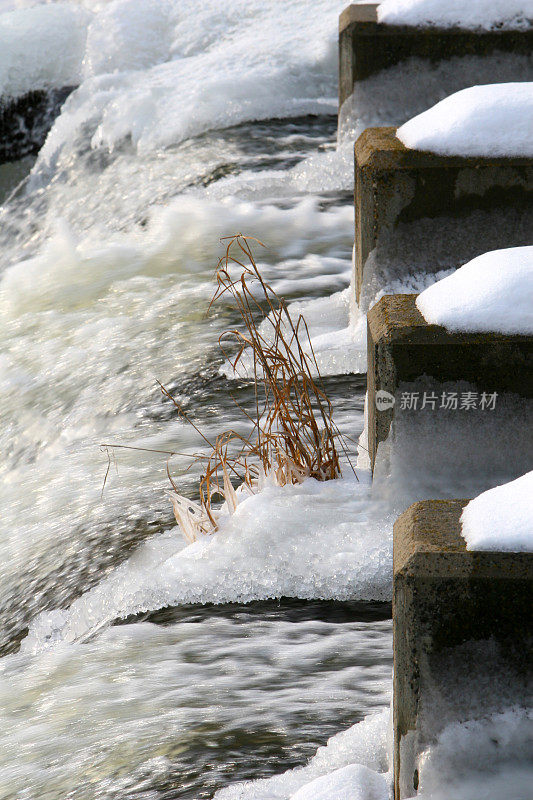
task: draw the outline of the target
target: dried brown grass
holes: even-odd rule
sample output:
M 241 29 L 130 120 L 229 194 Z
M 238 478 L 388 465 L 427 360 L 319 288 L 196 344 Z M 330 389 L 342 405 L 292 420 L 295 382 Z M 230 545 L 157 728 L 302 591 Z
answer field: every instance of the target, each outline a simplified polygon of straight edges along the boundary
M 253 494 L 259 490 L 268 478 L 278 485 L 297 484 L 310 477 L 322 481 L 332 480 L 342 476 L 337 443 L 346 452 L 342 437 L 333 420 L 332 405 L 325 391 L 305 320 L 300 314 L 294 322 L 284 302 L 262 277 L 256 262 L 251 243 L 264 247 L 257 239 L 239 234 L 226 239 L 226 253 L 219 261 L 216 273 L 217 287 L 209 308 L 222 298 L 231 300 L 242 320 L 242 327 L 231 329 L 220 335 L 219 344 L 236 373 L 245 356 L 252 365 L 252 378 L 255 391 L 255 409 L 252 415 L 236 404 L 253 429 L 248 437 L 231 430 L 222 433 L 211 443 L 189 418 L 180 405 L 162 385 L 161 390 L 175 405 L 182 416 L 197 430 L 211 450 L 208 455 L 203 454 L 193 457 L 204 462 L 199 486 L 200 502 L 196 503 L 181 495 L 167 467 L 168 476 L 173 488 L 170 494 L 176 520 L 189 541 L 217 530 L 221 511 L 214 507 L 215 500 L 225 501 L 227 511 L 232 515 L 238 504 L 238 492 Z M 236 355 L 228 354 L 228 345 L 236 345 Z M 239 490 L 235 490 L 233 483 L 241 484 Z M 260 316 L 266 321 L 259 326 Z

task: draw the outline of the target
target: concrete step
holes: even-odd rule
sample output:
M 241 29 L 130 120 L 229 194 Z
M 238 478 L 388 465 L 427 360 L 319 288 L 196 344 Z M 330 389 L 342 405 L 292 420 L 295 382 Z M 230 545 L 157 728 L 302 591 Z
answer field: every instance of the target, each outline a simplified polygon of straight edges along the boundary
M 496 51 L 529 55 L 533 50 L 533 30 L 507 30 L 479 31 L 457 28 L 398 26 L 385 25 L 377 22 L 377 2 L 350 5 L 341 14 L 339 20 L 339 102 L 340 106 L 351 95 L 357 82 L 413 57 L 425 59 L 430 63 L 459 56 L 485 56 Z M 517 75 L 515 80 L 525 80 L 524 76 Z
M 393 603 L 394 659 L 393 703 L 395 800 L 412 797 L 419 787 L 419 756 L 437 737 L 440 727 L 452 720 L 465 721 L 472 717 L 490 713 L 502 702 L 527 702 L 532 670 L 533 619 L 527 610 L 532 604 L 533 553 L 468 551 L 460 533 L 460 516 L 466 500 L 431 500 L 415 503 L 399 517 L 394 527 L 394 570 Z
M 357 299 L 360 303 L 367 282 L 375 292 L 385 280 L 380 271 L 387 269 L 385 253 L 391 252 L 395 271 L 393 278 L 400 279 L 420 271 L 435 271 L 452 266 L 457 267 L 474 257 L 489 250 L 530 244 L 533 227 L 533 159 L 525 157 L 475 157 L 441 156 L 431 153 L 408 149 L 398 140 L 393 127 L 367 128 L 355 143 L 355 279 Z
M 428 324 L 416 308 L 416 295 L 385 295 L 368 313 L 368 336 L 367 340 L 368 362 L 368 447 L 371 464 L 373 469 L 379 443 L 387 438 L 398 402 L 398 388 L 401 383 L 412 383 L 423 376 L 429 376 L 439 384 L 449 382 L 466 381 L 479 388 L 480 393 L 514 393 L 529 398 L 533 397 L 533 337 L 492 333 L 453 333 L 440 326 Z

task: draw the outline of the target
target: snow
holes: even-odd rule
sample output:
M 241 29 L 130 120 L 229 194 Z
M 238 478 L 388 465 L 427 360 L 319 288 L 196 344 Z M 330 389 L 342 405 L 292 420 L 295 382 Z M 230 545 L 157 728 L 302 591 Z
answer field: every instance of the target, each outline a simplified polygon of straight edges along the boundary
M 353 93 L 344 101 L 339 112 L 339 140 L 353 143 L 366 127 L 393 126 L 397 127 L 454 93 L 471 86 L 493 83 L 502 83 L 533 80 L 533 53 L 508 53 L 498 50 L 484 55 L 463 55 L 432 61 L 426 58 L 412 57 L 403 59 L 397 64 L 356 82 Z
M 533 156 L 533 82 L 514 82 L 472 86 L 457 92 L 403 124 L 397 131 L 397 136 L 408 148 L 429 151 L 444 155 L 479 156 L 485 157 L 508 156 Z
M 387 781 L 383 776 L 362 765 L 353 764 L 334 771 L 327 775 L 320 777 L 305 785 L 292 796 L 290 800 L 334 800 L 388 800 L 389 795 Z
M 463 537 L 467 543 L 467 549 L 474 550 L 509 551 L 514 552 L 533 551 L 533 470 L 515 480 L 488 490 L 469 502 L 463 511 L 461 519 Z
M 42 6 L 13 10 L 0 16 L 0 97 L 18 97 L 32 90 L 72 86 L 80 83 L 86 41 L 87 29 L 91 16 L 86 9 L 69 3 L 52 3 Z
M 526 29 L 530 27 L 533 16 L 533 0 L 465 0 L 414 0 L 383 0 L 378 9 L 378 21 L 387 24 L 448 27 L 456 27 L 488 30 L 493 29 Z
M 490 251 L 475 258 L 450 275 L 431 285 L 418 296 L 416 302 L 418 308 L 428 323 L 444 326 L 451 331 L 485 332 L 489 331 L 510 334 L 533 334 L 533 246 Z

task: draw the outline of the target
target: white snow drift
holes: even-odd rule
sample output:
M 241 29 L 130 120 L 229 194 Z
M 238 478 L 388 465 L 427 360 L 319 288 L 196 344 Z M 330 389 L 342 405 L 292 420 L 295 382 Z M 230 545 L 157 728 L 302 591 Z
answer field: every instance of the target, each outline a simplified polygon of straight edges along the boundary
M 466 540 L 468 550 L 514 551 L 533 551 L 533 470 L 519 478 L 485 492 L 469 502 L 463 511 L 461 519 L 462 527 L 462 536 Z
M 408 148 L 429 151 L 444 155 L 479 156 L 489 157 L 506 156 L 533 156 L 533 82 L 515 82 L 473 86 L 455 93 L 402 125 L 397 132 L 397 136 Z
M 533 246 L 528 246 L 491 251 L 475 258 L 450 275 L 425 289 L 418 297 L 416 305 L 428 323 L 441 325 L 450 330 L 476 332 L 490 331 L 511 334 L 533 334 Z

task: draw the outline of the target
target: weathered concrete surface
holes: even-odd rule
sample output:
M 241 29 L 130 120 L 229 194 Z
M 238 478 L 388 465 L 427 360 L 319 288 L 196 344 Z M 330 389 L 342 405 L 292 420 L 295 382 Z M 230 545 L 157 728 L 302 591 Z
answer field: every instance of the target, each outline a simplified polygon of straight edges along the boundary
M 394 527 L 394 577 L 393 600 L 394 662 L 393 704 L 395 800 L 412 797 L 418 787 L 418 756 L 429 742 L 420 717 L 425 698 L 439 679 L 437 675 L 446 653 L 466 642 L 491 640 L 498 643 L 514 674 L 522 677 L 526 686 L 532 663 L 533 619 L 526 609 L 531 609 L 533 576 L 533 553 L 468 552 L 460 533 L 460 515 L 467 500 L 430 500 L 416 503 L 400 516 Z
M 423 376 L 430 376 L 440 383 L 451 381 L 467 381 L 485 392 L 514 392 L 525 397 L 533 397 L 533 337 L 492 333 L 453 333 L 440 326 L 428 324 L 416 307 L 416 295 L 386 295 L 369 311 L 367 319 L 368 329 L 367 346 L 368 362 L 367 375 L 368 397 L 368 445 L 371 463 L 373 468 L 379 443 L 387 438 L 394 413 L 394 407 L 378 409 L 375 402 L 376 392 L 383 390 L 393 395 L 400 383 L 414 381 Z
M 407 149 L 397 138 L 393 127 L 367 128 L 355 143 L 355 273 L 357 301 L 360 299 L 367 260 L 382 234 L 394 235 L 394 229 L 399 224 L 427 218 L 435 220 L 435 237 L 439 232 L 439 221 L 444 217 L 462 218 L 476 210 L 497 210 L 515 206 L 524 215 L 533 214 L 533 159 L 524 157 L 498 158 L 443 156 L 421 151 Z M 520 234 L 513 227 L 502 230 L 501 248 L 524 245 Z M 478 241 L 473 243 L 475 255 L 486 251 L 481 233 Z M 428 233 L 425 229 L 425 240 L 419 244 L 421 249 L 427 248 Z M 455 243 L 450 240 L 451 253 Z
M 65 100 L 75 87 L 65 87 L 60 89 L 48 90 L 36 90 L 17 98 L 0 98 L 0 164 L 21 159 L 26 155 L 37 154 L 44 142 L 47 135 Z
M 427 59 L 431 63 L 456 56 L 485 55 L 496 51 L 530 55 L 533 49 L 533 30 L 513 31 L 509 30 L 477 31 L 455 28 L 420 28 L 412 26 L 394 26 L 377 23 L 377 3 L 366 3 L 362 5 L 351 5 L 342 12 L 339 19 L 339 100 L 340 106 L 353 92 L 355 83 L 411 57 Z

